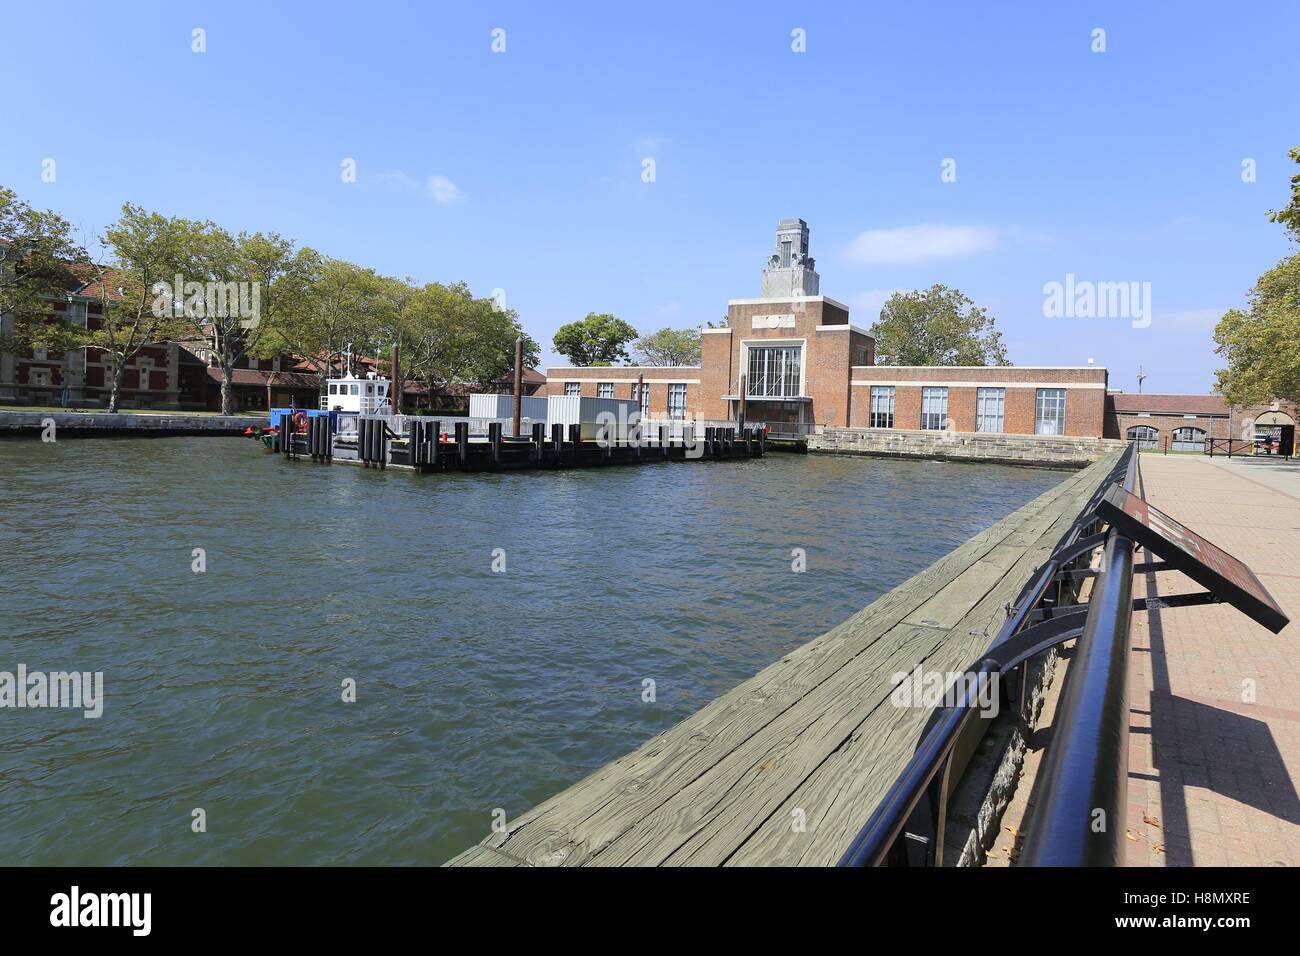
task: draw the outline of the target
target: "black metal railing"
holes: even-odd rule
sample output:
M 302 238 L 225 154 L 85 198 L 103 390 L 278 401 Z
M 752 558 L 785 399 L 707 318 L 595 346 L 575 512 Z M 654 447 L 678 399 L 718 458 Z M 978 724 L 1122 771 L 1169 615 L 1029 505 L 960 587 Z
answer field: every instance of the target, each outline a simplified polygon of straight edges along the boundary
M 976 690 L 993 679 L 1009 697 L 1009 684 L 1016 686 L 1015 705 L 1023 716 L 1027 698 L 1027 670 L 1032 657 L 1068 639 L 1082 638 L 1074 659 L 1086 662 L 1081 673 L 1072 663 L 1067 685 L 1072 695 L 1086 695 L 1086 702 L 1073 705 L 1074 717 L 1063 709 L 1056 723 L 1077 719 L 1078 731 L 1064 734 L 1057 760 L 1069 760 L 1060 770 L 1075 782 L 1089 761 L 1112 766 L 1086 797 L 1091 801 L 1107 798 L 1102 807 L 1111 830 L 1122 817 L 1124 793 L 1115 793 L 1113 764 L 1119 763 L 1118 780 L 1123 783 L 1127 762 L 1127 708 L 1115 705 L 1115 681 L 1123 702 L 1125 655 L 1131 611 L 1132 545 L 1111 531 L 1104 531 L 1094 511 L 1102 496 L 1118 481 L 1132 491 L 1138 470 L 1138 446 L 1131 442 L 1116 466 L 1096 490 L 1046 562 L 1024 588 L 987 652 L 968 673 L 966 698 L 956 706 L 938 709 L 917 751 L 840 860 L 839 866 L 942 865 L 947 801 L 954 776 L 961 774 L 953 765 L 959 741 L 971 742 L 966 731 L 985 731 L 970 724 L 980 711 Z M 1087 576 L 1097 577 L 1088 605 L 1063 603 L 1073 596 L 1076 582 Z M 1045 843 L 1057 859 L 1067 856 L 1062 845 L 1078 832 L 1070 828 Z M 1046 811 L 1036 811 L 1036 820 L 1072 813 L 1073 809 L 1048 798 Z M 1100 571 L 1078 566 L 1104 545 L 1106 549 Z M 1101 857 L 1100 841 L 1090 840 L 1075 856 Z M 1114 673 L 1116 653 L 1120 658 L 1118 678 Z M 1087 741 L 1096 744 L 1089 755 Z

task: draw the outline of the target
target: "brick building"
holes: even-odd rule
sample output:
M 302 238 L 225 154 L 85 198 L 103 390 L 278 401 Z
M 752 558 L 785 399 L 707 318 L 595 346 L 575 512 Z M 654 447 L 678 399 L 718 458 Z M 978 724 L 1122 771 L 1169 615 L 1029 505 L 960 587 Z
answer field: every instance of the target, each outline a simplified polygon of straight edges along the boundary
M 96 348 L 80 348 L 67 351 L 28 349 L 16 352 L 0 352 L 0 400 L 35 405 L 65 405 L 97 406 L 107 404 L 112 357 Z M 123 407 L 174 408 L 178 406 L 180 390 L 180 354 L 176 344 L 148 344 L 123 367 L 119 388 L 119 402 Z M 103 320 L 101 289 L 96 281 L 74 285 L 62 297 L 50 299 L 49 322 L 66 322 L 84 329 L 95 330 Z M 12 315 L 0 316 L 0 334 L 12 334 L 14 320 Z M 109 288 L 107 298 L 117 298 L 117 293 Z
M 1106 397 L 1106 415 L 1104 437 L 1139 441 L 1146 446 L 1181 451 L 1204 451 L 1210 439 L 1233 439 L 1252 443 L 1257 435 L 1277 438 L 1281 454 L 1294 454 L 1295 424 L 1300 412 L 1295 403 L 1279 402 L 1259 406 L 1231 407 L 1217 394 L 1199 395 L 1110 393 Z
M 820 426 L 1102 437 L 1108 372 L 1102 367 L 891 367 L 875 365 L 874 341 L 866 330 L 851 323 L 848 306 L 820 293 L 820 279 L 808 251 L 808 227 L 801 219 L 782 220 L 777 229 L 775 250 L 762 274 L 762 297 L 729 300 L 727 328 L 703 329 L 700 365 L 673 367 L 552 367 L 543 393 L 641 399 L 643 414 L 652 419 L 738 420 L 743 409 L 747 421 L 767 423 L 777 430 L 810 430 Z

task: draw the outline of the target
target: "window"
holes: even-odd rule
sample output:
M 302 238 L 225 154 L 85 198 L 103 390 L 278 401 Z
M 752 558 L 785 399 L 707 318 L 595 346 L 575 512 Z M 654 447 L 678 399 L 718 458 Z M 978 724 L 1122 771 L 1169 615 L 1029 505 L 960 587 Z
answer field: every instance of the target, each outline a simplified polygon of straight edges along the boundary
M 577 382 L 566 382 L 564 389 L 564 394 L 567 396 L 580 396 L 581 392 L 581 385 Z
M 895 386 L 872 386 L 869 427 L 876 428 L 894 428 Z
M 334 383 L 330 383 L 328 393 L 331 395 L 338 395 L 338 386 Z
M 679 419 L 685 418 L 686 404 L 686 385 L 674 383 L 668 385 L 668 413 L 670 418 Z
M 1005 388 L 977 388 L 977 399 L 976 432 L 983 432 L 1002 433 L 1005 429 Z
M 922 406 L 920 428 L 926 430 L 943 430 L 947 423 L 948 401 L 948 387 L 922 387 Z
M 648 417 L 650 406 L 650 385 L 646 383 L 641 385 L 640 404 L 641 414 L 643 418 Z
M 1179 451 L 1204 451 L 1206 431 L 1202 429 L 1188 426 L 1174 429 L 1172 433 L 1172 450 Z
M 612 382 L 603 382 L 597 384 L 597 397 L 602 398 L 614 398 L 614 386 Z
M 1064 435 L 1066 389 L 1037 389 L 1035 433 L 1041 435 Z
M 1159 439 L 1159 433 L 1157 429 L 1150 426 L 1143 425 L 1141 426 L 1134 426 L 1127 429 L 1127 439 L 1130 441 L 1137 441 L 1141 447 L 1154 447 L 1158 445 Z
M 359 395 L 359 384 L 351 384 L 350 389 L 351 395 L 355 396 Z
M 784 347 L 753 347 L 749 349 L 748 370 L 746 385 L 747 398 L 796 397 L 802 395 L 801 368 L 801 346 L 788 346 Z

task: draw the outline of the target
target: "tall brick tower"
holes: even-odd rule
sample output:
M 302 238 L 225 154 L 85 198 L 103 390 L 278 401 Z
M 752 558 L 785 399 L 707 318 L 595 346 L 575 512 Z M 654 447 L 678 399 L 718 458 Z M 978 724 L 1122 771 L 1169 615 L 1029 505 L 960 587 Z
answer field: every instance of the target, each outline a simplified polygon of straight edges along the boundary
M 801 219 L 784 219 L 779 222 L 776 232 L 776 252 L 769 257 L 767 268 L 763 271 L 762 294 L 763 298 L 787 298 L 793 296 L 819 296 L 819 276 L 815 269 L 815 260 L 808 255 L 809 241 L 808 225 Z

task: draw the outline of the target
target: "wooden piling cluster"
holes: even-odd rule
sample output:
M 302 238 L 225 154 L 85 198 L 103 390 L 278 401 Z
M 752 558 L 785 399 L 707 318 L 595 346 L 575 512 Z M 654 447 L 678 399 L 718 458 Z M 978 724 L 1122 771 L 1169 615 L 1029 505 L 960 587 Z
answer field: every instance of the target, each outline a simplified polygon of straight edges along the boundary
M 962 672 L 985 651 L 1023 587 L 1048 557 L 1118 460 L 1117 452 L 1070 476 L 1016 512 L 982 532 L 827 633 L 798 648 L 688 718 L 534 808 L 519 815 L 450 862 L 454 866 L 697 865 L 835 865 L 907 763 L 924 735 L 933 708 L 897 705 L 892 699 L 897 674 Z

